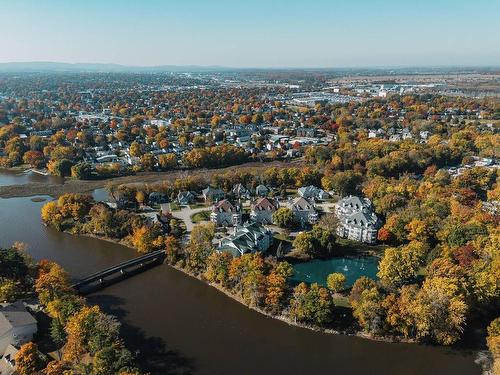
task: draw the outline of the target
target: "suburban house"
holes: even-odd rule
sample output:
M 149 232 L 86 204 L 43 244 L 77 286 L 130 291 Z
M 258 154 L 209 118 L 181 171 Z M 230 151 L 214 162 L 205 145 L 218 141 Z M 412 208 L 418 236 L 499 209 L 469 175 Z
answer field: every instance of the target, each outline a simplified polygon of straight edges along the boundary
M 238 198 L 249 199 L 250 197 L 250 191 L 243 185 L 239 183 L 239 184 L 234 185 L 233 189 L 232 190 L 233 195 Z
M 18 349 L 12 345 L 8 345 L 8 346 L 2 356 L 0 353 L 0 375 L 14 375 L 16 372 L 16 368 L 15 357 L 18 351 Z
M 241 203 L 237 203 L 233 205 L 228 199 L 224 199 L 215 203 L 214 203 L 211 215 L 210 216 L 210 221 L 214 223 L 218 226 L 235 226 L 241 224 L 242 218 L 242 210 Z
M 254 222 L 255 223 L 246 223 L 241 226 L 235 227 L 233 234 L 221 240 L 217 249 L 220 252 L 228 252 L 235 256 L 240 256 L 246 253 L 263 252 L 267 251 L 272 244 L 273 236 L 272 232 L 269 229 L 258 223 Z
M 168 198 L 165 194 L 157 192 L 151 192 L 148 197 L 148 200 L 150 204 L 158 204 L 166 203 L 168 202 Z
M 177 200 L 180 205 L 188 205 L 192 203 L 195 199 L 196 198 L 195 194 L 190 191 L 179 191 L 178 195 L 177 196 Z
M 213 188 L 209 186 L 207 188 L 202 190 L 202 194 L 206 202 L 207 200 L 211 201 L 216 202 L 222 199 L 224 199 L 225 195 L 224 191 L 220 189 L 214 188 Z
M 292 211 L 294 216 L 294 220 L 298 223 L 302 225 L 309 224 L 315 224 L 318 219 L 318 214 L 314 206 L 310 201 L 303 197 L 298 197 L 289 202 L 289 207 Z
M 264 197 L 268 195 L 270 193 L 270 189 L 266 187 L 267 186 L 260 184 L 262 185 L 258 185 L 255 189 L 255 192 L 256 196 Z
M 262 197 L 257 199 L 251 203 L 251 209 L 250 218 L 254 221 L 263 224 L 269 224 L 273 223 L 272 214 L 279 208 L 279 204 L 278 200 L 272 200 L 266 197 Z
M 339 225 L 337 229 L 337 234 L 341 237 L 360 242 L 371 243 L 375 243 L 377 239 L 377 235 L 380 225 L 380 221 L 374 212 L 370 199 L 354 196 L 350 196 L 342 199 L 335 204 L 335 213 L 339 220 Z
M 314 199 L 323 200 L 327 199 L 331 196 L 330 195 L 322 189 L 316 187 L 312 185 L 308 186 L 299 188 L 298 191 L 299 196 L 300 196 L 307 199 Z
M 316 129 L 314 128 L 308 128 L 302 127 L 296 129 L 296 135 L 299 137 L 305 137 L 314 138 L 316 135 Z
M 9 346 L 18 347 L 32 340 L 34 335 L 37 333 L 37 322 L 33 316 L 27 310 L 23 302 L 19 301 L 9 304 L 0 304 L 0 356 L 3 358 L 8 350 Z

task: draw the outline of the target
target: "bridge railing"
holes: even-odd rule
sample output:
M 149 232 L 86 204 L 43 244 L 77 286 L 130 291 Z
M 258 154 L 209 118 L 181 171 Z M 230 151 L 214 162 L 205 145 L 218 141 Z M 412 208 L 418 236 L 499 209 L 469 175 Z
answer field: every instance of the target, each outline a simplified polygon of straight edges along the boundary
M 92 274 L 84 278 L 79 280 L 73 284 L 73 288 L 78 290 L 81 287 L 85 285 L 106 277 L 130 267 L 152 260 L 154 260 L 165 257 L 165 250 L 158 250 L 129 260 Z

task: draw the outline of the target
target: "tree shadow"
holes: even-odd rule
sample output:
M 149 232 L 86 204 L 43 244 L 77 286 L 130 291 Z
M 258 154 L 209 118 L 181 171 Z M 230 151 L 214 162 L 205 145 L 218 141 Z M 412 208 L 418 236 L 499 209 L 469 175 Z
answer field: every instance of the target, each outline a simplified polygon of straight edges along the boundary
M 166 375 L 175 374 L 190 375 L 196 373 L 195 359 L 183 356 L 180 352 L 168 348 L 165 341 L 161 337 L 147 336 L 142 329 L 125 322 L 124 319 L 127 315 L 127 311 L 122 308 L 124 300 L 118 297 L 106 294 L 97 294 L 87 296 L 88 304 L 96 304 L 100 306 L 103 311 L 116 317 L 122 324 L 120 334 L 124 340 L 127 347 L 134 355 L 136 359 L 136 363 L 142 371 L 155 375 Z

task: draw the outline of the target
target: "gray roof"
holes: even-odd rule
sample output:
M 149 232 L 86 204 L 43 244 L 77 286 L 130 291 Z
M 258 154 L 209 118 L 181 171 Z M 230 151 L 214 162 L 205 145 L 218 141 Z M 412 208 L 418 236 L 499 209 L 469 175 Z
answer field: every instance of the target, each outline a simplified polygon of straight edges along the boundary
M 14 328 L 35 324 L 38 323 L 33 316 L 28 312 L 22 302 L 19 301 L 11 304 L 0 304 L 0 337 Z
M 240 226 L 235 229 L 235 233 L 222 240 L 218 249 L 220 251 L 229 252 L 235 256 L 238 256 L 243 254 L 257 251 L 257 244 L 259 240 L 269 233 L 268 232 L 267 228 L 258 223 L 247 223 L 242 226 Z

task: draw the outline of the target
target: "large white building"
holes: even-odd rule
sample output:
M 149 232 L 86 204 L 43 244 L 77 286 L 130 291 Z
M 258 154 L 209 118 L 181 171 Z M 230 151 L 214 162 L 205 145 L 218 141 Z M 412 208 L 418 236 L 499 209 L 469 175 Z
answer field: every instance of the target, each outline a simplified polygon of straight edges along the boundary
M 240 256 L 246 253 L 264 252 L 268 250 L 273 240 L 273 233 L 268 228 L 258 223 L 255 222 L 251 223 L 246 223 L 241 226 L 235 227 L 233 234 L 221 240 L 217 249 L 220 252 L 228 252 L 235 256 Z
M 241 224 L 242 220 L 242 208 L 239 202 L 232 204 L 228 199 L 223 199 L 213 205 L 212 212 L 210 215 L 210 220 L 218 226 L 235 226 Z
M 380 225 L 380 221 L 374 212 L 370 199 L 354 196 L 349 196 L 338 201 L 335 205 L 335 213 L 339 220 L 339 225 L 337 229 L 337 234 L 341 237 L 360 242 L 371 243 L 375 243 L 377 239 L 377 235 Z

